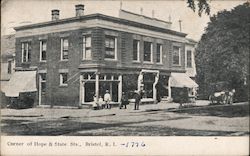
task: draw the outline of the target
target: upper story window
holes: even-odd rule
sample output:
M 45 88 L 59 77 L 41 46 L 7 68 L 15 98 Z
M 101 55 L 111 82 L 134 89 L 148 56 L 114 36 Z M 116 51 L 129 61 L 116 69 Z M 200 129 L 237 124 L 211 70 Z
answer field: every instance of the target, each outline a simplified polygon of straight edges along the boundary
M 153 55 L 152 49 L 153 51 L 153 44 L 150 42 L 144 41 L 144 61 L 147 62 L 152 62 L 153 60 L 153 56 L 152 53 Z
M 187 50 L 186 57 L 186 63 L 188 64 L 186 64 L 188 68 L 192 68 L 192 51 L 191 50 Z
M 22 44 L 22 62 L 30 62 L 31 60 L 31 49 L 30 42 L 25 42 L 23 43 Z
M 140 45 L 140 41 L 136 40 L 133 40 L 133 61 L 139 61 L 139 55 Z
M 156 61 L 158 63 L 162 63 L 162 45 L 161 44 L 157 44 L 157 46 L 156 53 L 157 51 L 156 56 L 157 56 Z
M 68 84 L 68 73 L 60 73 L 60 86 L 67 86 Z
M 68 60 L 69 46 L 69 42 L 67 38 L 62 38 L 61 41 L 61 60 Z
M 47 42 L 45 40 L 41 40 L 43 41 L 40 41 L 40 61 L 46 61 L 46 56 L 47 46 Z
M 176 65 L 181 65 L 181 57 L 180 59 L 181 55 L 181 48 L 176 46 L 174 46 L 173 49 L 173 64 Z
M 91 60 L 92 59 L 91 48 L 91 36 L 89 35 L 84 35 L 83 38 L 83 60 Z
M 117 38 L 113 36 L 105 36 L 105 59 L 111 59 L 116 60 L 117 58 Z

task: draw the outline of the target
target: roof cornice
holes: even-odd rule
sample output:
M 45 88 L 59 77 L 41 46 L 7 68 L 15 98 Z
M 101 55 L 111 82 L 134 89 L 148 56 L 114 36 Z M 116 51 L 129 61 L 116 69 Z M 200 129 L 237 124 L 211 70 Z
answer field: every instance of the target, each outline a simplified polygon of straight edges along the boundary
M 85 16 L 73 17 L 64 19 L 60 19 L 55 21 L 51 21 L 39 23 L 22 26 L 17 27 L 13 28 L 17 31 L 25 30 L 29 29 L 38 28 L 42 27 L 55 25 L 67 23 L 79 21 L 86 20 L 95 19 L 99 19 L 113 22 L 126 25 L 152 30 L 165 33 L 174 35 L 182 37 L 185 37 L 187 34 L 181 32 L 173 31 L 175 30 L 166 29 L 158 27 L 145 24 L 137 22 L 119 18 L 96 13 L 97 14 L 83 15 Z

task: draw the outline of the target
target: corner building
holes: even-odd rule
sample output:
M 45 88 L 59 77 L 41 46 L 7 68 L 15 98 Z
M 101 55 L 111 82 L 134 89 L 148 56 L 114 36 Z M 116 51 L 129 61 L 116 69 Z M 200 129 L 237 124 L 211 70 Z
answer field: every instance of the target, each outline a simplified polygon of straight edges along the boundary
M 84 5 L 76 5 L 76 16 L 71 18 L 63 19 L 59 19 L 59 10 L 52 10 L 52 20 L 47 22 L 16 27 L 16 73 L 23 73 L 29 83 L 25 87 L 15 88 L 16 92 L 15 95 L 9 95 L 8 90 L 5 95 L 11 97 L 18 96 L 24 92 L 33 92 L 35 96 L 34 102 L 38 105 L 47 105 L 80 106 L 93 102 L 93 96 L 103 96 L 106 90 L 110 91 L 113 103 L 120 103 L 122 92 L 130 93 L 135 90 L 142 89 L 146 90 L 142 101 L 149 102 L 156 102 L 159 98 L 171 98 L 171 89 L 175 84 L 171 85 L 171 74 L 176 73 L 193 82 L 190 88 L 194 88 L 198 85 L 188 77 L 195 77 L 186 74 L 187 65 L 189 65 L 189 70 L 195 70 L 193 48 L 195 44 L 185 37 L 185 33 L 175 31 L 171 30 L 171 22 L 168 22 L 136 14 L 123 10 L 119 10 L 119 18 L 98 14 L 84 15 Z M 175 76 L 175 83 L 181 83 L 182 86 L 189 85 L 188 83 Z M 186 45 L 188 45 L 189 52 L 187 52 Z

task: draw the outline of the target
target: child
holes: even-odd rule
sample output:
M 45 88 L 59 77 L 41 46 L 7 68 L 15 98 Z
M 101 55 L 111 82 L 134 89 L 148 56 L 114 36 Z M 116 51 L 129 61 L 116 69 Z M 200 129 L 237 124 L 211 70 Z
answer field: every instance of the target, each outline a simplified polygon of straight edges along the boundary
M 93 103 L 92 108 L 95 110 L 97 110 L 99 106 L 98 103 L 96 95 L 94 95 L 93 99 Z
M 100 95 L 99 100 L 99 105 L 101 109 L 103 109 L 105 105 L 105 104 L 102 97 Z

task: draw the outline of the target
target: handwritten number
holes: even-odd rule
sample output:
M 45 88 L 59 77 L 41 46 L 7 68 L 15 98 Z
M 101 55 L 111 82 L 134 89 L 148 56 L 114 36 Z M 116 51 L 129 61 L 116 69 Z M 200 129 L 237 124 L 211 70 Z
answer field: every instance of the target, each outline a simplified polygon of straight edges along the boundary
M 123 145 L 121 146 L 130 147 L 145 147 L 146 146 L 144 142 L 127 142 L 120 145 Z

